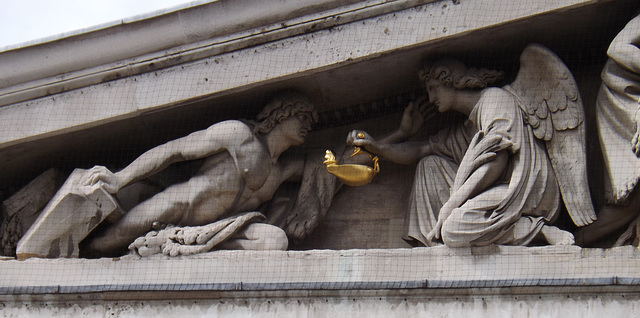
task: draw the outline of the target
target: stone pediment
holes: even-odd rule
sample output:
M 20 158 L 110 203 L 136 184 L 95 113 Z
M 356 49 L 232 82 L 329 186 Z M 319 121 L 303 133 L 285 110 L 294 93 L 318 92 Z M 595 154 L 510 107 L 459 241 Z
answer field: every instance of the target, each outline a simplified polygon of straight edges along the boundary
M 595 102 L 607 46 L 640 7 L 633 1 L 548 1 L 525 6 L 513 1 L 458 1 L 368 1 L 322 1 L 310 8 L 297 1 L 284 1 L 281 11 L 246 9 L 269 7 L 260 1 L 214 1 L 147 20 L 134 21 L 69 37 L 0 52 L 0 68 L 8 70 L 0 80 L 0 117 L 5 128 L 0 137 L 0 188 L 9 195 L 51 167 L 66 172 L 99 164 L 121 168 L 148 149 L 227 119 L 254 118 L 268 99 L 282 89 L 294 89 L 307 95 L 319 112 L 319 121 L 303 146 L 293 148 L 293 153 L 314 153 L 344 147 L 344 138 L 353 129 L 363 129 L 378 136 L 389 132 L 399 120 L 406 104 L 423 93 L 416 75 L 426 57 L 455 57 L 477 65 L 504 70 L 507 84 L 517 76 L 520 54 L 529 43 L 543 43 L 559 56 L 575 76 L 584 104 L 588 140 L 595 140 Z M 385 297 L 393 302 L 408 295 L 414 299 L 433 296 L 570 295 L 594 299 L 603 291 L 610 300 L 626 293 L 638 293 L 638 251 L 630 246 L 608 249 L 561 246 L 512 247 L 492 245 L 480 248 L 411 248 L 401 237 L 414 168 L 382 161 L 380 173 L 372 183 L 360 188 L 343 187 L 336 195 L 326 216 L 313 233 L 287 251 L 218 251 L 187 257 L 169 258 L 161 255 L 140 259 L 132 255 L 116 258 L 3 260 L 0 264 L 0 298 L 8 301 L 80 298 L 84 300 L 133 298 L 140 299 L 218 299 L 298 297 Z M 603 175 L 597 160 L 598 150 L 588 143 L 589 175 L 595 207 L 604 205 Z M 460 119 L 440 114 L 419 138 Z M 558 221 L 564 227 L 575 230 L 566 216 Z M 47 57 L 41 66 L 30 62 Z M 212 15 L 211 19 L 198 19 L 198 15 Z

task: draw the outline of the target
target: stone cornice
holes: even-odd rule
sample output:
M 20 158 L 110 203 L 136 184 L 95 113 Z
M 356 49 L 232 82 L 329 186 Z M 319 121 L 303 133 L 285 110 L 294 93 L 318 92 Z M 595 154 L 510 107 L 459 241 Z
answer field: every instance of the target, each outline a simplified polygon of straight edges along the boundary
M 2 69 L 25 68 L 21 70 L 5 71 L 3 77 L 6 82 L 0 92 L 0 117 L 5 124 L 0 139 L 0 149 L 22 143 L 60 135 L 138 116 L 146 112 L 162 110 L 192 102 L 245 90 L 288 79 L 317 74 L 343 66 L 374 59 L 389 53 L 461 37 L 470 32 L 498 27 L 537 16 L 562 12 L 604 2 L 592 0 L 539 1 L 535 6 L 523 6 L 508 0 L 491 1 L 487 0 L 462 1 L 458 4 L 445 0 L 436 2 L 412 0 L 383 1 L 371 0 L 338 7 L 297 17 L 265 27 L 224 34 L 208 40 L 197 41 L 156 52 L 110 63 L 90 66 L 66 74 L 49 76 L 46 69 L 35 63 L 44 53 L 35 48 L 32 55 L 20 50 L 5 52 L 0 58 Z M 323 100 L 335 84 L 328 75 L 315 77 L 316 85 L 305 90 L 321 95 Z M 110 46 L 116 42 L 87 35 L 88 41 Z M 96 57 L 83 51 L 67 54 L 84 59 Z M 163 32 L 161 26 L 151 38 L 161 37 Z M 24 53 L 24 57 L 13 59 L 7 57 L 13 54 Z M 60 67 L 66 70 L 70 61 L 65 61 Z M 475 17 L 466 21 L 464 17 L 471 14 Z M 31 124 L 24 125 L 27 118 Z M 253 3 L 249 0 L 240 3 Z
M 47 42 L 0 52 L 0 68 L 3 72 L 0 82 L 0 106 L 83 87 L 111 80 L 153 71 L 298 35 L 325 29 L 438 0 L 398 0 L 338 1 L 334 0 L 312 1 L 287 0 L 278 2 L 278 7 L 267 1 L 255 0 L 232 1 L 220 0 L 145 19 L 127 22 Z

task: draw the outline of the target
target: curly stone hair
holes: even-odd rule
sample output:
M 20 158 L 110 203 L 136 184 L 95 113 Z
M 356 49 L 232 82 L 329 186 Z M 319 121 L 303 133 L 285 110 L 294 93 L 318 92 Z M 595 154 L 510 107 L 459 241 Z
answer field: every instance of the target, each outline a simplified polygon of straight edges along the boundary
M 277 94 L 265 107 L 257 116 L 258 123 L 255 124 L 254 129 L 254 133 L 266 134 L 272 130 L 277 124 L 282 122 L 289 118 L 298 114 L 306 114 L 311 122 L 310 124 L 318 123 L 319 117 L 314 105 L 306 96 L 300 93 L 292 91 L 285 91 Z
M 468 68 L 460 61 L 453 59 L 441 59 L 428 63 L 426 63 L 422 70 L 419 71 L 418 76 L 423 86 L 431 79 L 438 80 L 445 85 L 457 89 L 480 89 L 485 88 L 499 81 L 503 77 L 503 72 L 494 70 L 482 69 Z

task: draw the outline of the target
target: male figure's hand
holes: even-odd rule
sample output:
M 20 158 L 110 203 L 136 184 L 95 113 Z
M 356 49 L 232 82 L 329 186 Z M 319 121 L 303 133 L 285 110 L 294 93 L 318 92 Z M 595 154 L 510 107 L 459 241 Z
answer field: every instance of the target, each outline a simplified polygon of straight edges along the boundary
M 88 170 L 87 170 L 81 180 L 81 186 L 88 187 L 93 187 L 98 185 L 108 192 L 112 194 L 116 193 L 123 187 L 122 180 L 118 176 L 118 175 L 112 172 L 104 166 L 96 166 Z

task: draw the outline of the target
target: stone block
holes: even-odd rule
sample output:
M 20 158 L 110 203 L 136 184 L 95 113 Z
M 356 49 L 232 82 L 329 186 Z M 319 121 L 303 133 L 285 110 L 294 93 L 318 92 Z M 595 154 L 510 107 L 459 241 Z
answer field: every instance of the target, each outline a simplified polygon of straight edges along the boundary
M 19 242 L 17 246 L 16 255 L 19 260 L 23 260 L 32 257 L 48 258 L 65 257 L 79 257 L 79 243 L 99 224 L 108 216 L 117 211 L 121 211 L 117 202 L 113 196 L 100 187 L 95 187 L 88 189 L 81 189 L 78 185 L 85 170 L 75 169 L 61 188 L 46 206 L 34 224 Z

